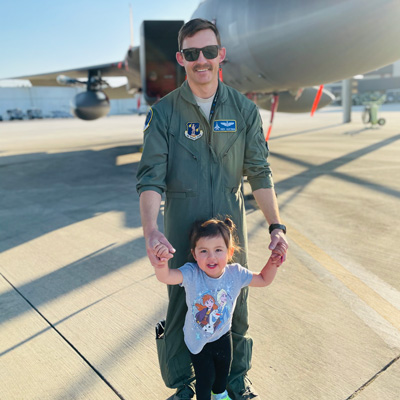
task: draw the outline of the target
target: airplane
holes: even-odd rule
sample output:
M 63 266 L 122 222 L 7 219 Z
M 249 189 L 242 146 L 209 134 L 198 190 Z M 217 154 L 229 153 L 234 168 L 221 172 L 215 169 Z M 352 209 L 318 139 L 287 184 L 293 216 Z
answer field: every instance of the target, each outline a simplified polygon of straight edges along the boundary
M 191 18 L 203 18 L 214 22 L 220 32 L 222 45 L 227 49 L 227 56 L 222 66 L 222 78 L 224 82 L 252 98 L 260 108 L 271 109 L 271 123 L 275 111 L 296 113 L 324 107 L 334 99 L 333 95 L 323 88 L 322 84 L 338 81 L 371 71 L 400 59 L 400 48 L 398 40 L 400 36 L 400 1 L 394 0 L 202 0 Z M 86 85 L 86 91 L 77 94 L 73 100 L 72 111 L 77 117 L 86 120 L 93 120 L 106 115 L 110 108 L 109 99 L 132 97 L 135 92 L 142 92 L 147 103 L 151 105 L 181 84 L 185 78 L 183 68 L 177 64 L 175 55 L 178 50 L 177 38 L 178 32 L 184 21 L 142 21 L 140 46 L 130 46 L 123 60 L 113 63 L 29 76 L 11 78 L 29 80 L 33 86 Z M 109 87 L 103 77 L 125 76 L 128 84 L 115 88 Z

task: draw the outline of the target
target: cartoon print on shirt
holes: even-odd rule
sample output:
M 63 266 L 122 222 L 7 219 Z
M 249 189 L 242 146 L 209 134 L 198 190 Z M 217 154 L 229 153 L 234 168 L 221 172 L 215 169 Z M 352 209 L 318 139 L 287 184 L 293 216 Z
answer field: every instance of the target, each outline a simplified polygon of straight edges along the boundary
M 220 320 L 219 319 L 220 315 L 218 312 L 218 310 L 214 310 L 210 313 L 209 318 L 209 322 L 203 328 L 205 331 L 212 334 L 218 326 L 220 324 Z
M 195 303 L 193 307 L 193 315 L 197 326 L 205 332 L 212 334 L 218 329 L 222 327 L 225 323 L 229 321 L 232 312 L 233 302 L 228 290 L 222 289 L 218 289 L 213 292 L 208 291 L 202 294 Z
M 214 333 L 214 331 L 220 323 L 219 318 L 218 307 L 216 304 L 214 297 L 209 294 L 205 294 L 202 298 L 202 304 L 196 303 L 195 305 L 199 311 L 195 315 L 196 322 L 201 325 L 202 329 L 209 333 Z
M 229 295 L 227 293 L 224 289 L 220 289 L 222 290 L 218 291 L 217 296 L 218 310 L 220 314 L 220 320 L 223 325 L 229 318 L 229 314 L 230 316 L 231 309 L 228 304 L 228 297 Z

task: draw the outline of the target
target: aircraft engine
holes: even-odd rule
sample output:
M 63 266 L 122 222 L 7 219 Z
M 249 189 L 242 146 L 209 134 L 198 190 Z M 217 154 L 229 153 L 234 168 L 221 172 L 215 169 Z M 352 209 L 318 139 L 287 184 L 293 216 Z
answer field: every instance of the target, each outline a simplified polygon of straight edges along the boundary
M 107 96 L 103 91 L 99 90 L 97 91 L 89 90 L 84 92 L 78 93 L 71 102 L 71 112 L 77 117 L 84 120 L 94 120 L 107 115 L 110 109 L 110 104 L 109 100 Z

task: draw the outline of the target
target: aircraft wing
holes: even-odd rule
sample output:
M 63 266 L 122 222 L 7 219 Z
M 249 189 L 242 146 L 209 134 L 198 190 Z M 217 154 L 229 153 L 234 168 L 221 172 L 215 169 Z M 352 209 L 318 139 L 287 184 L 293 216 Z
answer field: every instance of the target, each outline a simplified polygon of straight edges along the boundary
M 107 95 L 109 99 L 132 99 L 133 95 L 138 91 L 136 90 L 140 87 L 130 88 L 126 85 L 120 85 L 122 86 L 114 87 L 108 87 L 102 90 Z
M 10 78 L 11 79 L 18 79 L 29 80 L 33 86 L 62 86 L 57 81 L 57 76 L 64 75 L 73 78 L 77 79 L 82 78 L 87 78 L 89 71 L 101 71 L 102 76 L 112 77 L 117 76 L 126 76 L 124 65 L 124 61 L 112 63 L 79 68 L 35 75 L 21 76 Z
M 79 118 L 86 120 L 91 120 L 99 118 L 107 114 L 110 108 L 110 99 L 115 99 L 132 98 L 134 94 L 141 86 L 141 81 L 139 57 L 139 47 L 130 47 L 127 52 L 123 61 L 116 62 L 73 69 L 69 69 L 48 73 L 33 75 L 27 75 L 9 78 L 7 79 L 14 79 L 29 80 L 33 86 L 78 86 L 85 87 L 86 90 L 76 95 L 72 102 L 72 112 Z M 111 77 L 127 77 L 127 84 L 116 87 L 112 87 L 105 78 Z
M 29 80 L 33 86 L 55 86 L 74 85 L 70 82 L 60 82 L 56 79 L 61 76 L 68 78 L 80 80 L 84 83 L 92 74 L 101 77 L 126 77 L 128 81 L 127 89 L 138 89 L 141 82 L 139 60 L 139 47 L 130 47 L 124 60 L 110 63 L 78 68 L 74 69 L 70 69 L 47 73 L 32 75 L 28 75 L 9 78 L 14 79 Z M 122 98 L 133 97 L 128 93 L 124 93 L 118 88 L 107 88 L 105 92 L 109 92 L 111 98 Z

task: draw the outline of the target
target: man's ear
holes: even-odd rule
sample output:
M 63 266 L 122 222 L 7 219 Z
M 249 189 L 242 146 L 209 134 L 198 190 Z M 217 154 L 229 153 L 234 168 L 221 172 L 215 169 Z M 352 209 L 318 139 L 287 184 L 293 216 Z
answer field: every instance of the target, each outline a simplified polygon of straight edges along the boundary
M 181 52 L 176 52 L 176 59 L 179 65 L 182 65 L 180 66 L 184 67 L 183 56 Z
M 225 60 L 226 56 L 226 48 L 222 47 L 219 51 L 219 55 L 220 59 L 219 62 L 221 63 Z

